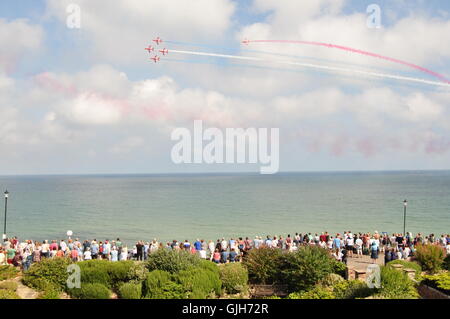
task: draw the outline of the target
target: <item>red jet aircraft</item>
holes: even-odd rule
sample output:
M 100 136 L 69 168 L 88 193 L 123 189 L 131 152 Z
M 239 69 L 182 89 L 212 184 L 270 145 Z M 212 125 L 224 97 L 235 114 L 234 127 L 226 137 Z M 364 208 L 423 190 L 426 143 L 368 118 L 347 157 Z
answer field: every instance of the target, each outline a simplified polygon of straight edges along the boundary
M 168 54 L 168 49 L 164 48 L 163 50 L 160 50 L 158 51 L 164 55 Z
M 157 37 L 157 38 L 153 40 L 158 46 L 162 41 L 163 43 L 163 40 L 159 37 Z
M 155 50 L 154 49 L 153 47 L 149 45 L 147 48 L 144 49 L 147 50 L 150 54 L 150 52 Z
M 155 55 L 155 56 L 149 59 L 153 60 L 155 63 L 158 62 L 160 59 L 161 58 Z

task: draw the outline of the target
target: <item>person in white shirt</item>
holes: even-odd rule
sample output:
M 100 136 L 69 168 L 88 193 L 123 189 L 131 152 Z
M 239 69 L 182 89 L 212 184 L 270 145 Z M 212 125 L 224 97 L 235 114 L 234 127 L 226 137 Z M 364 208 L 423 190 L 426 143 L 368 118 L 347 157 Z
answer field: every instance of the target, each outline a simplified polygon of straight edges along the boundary
M 128 254 L 128 250 L 127 246 L 123 246 L 125 247 L 122 247 L 122 250 L 120 256 L 120 260 L 127 260 Z
M 157 240 L 156 239 L 155 237 L 150 245 L 150 253 L 153 253 L 157 251 L 159 247 L 159 244 Z
M 405 259 L 405 260 L 409 257 L 411 250 L 407 245 L 403 250 L 403 259 Z
M 64 240 L 61 240 L 60 245 L 62 251 L 66 251 L 67 245 Z
M 362 258 L 363 253 L 362 252 L 363 241 L 362 240 L 360 237 L 358 237 L 355 242 L 355 247 L 357 252 L 357 256 L 358 258 Z
M 90 260 L 92 259 L 91 252 L 89 247 L 87 247 L 85 253 L 84 251 L 83 256 L 84 260 Z
M 341 251 L 337 248 L 333 251 L 332 255 L 336 260 L 341 261 L 342 261 L 342 255 Z
M 275 236 L 271 243 L 271 244 L 273 248 L 277 248 L 278 246 L 278 240 L 276 236 Z
M 346 248 L 348 253 L 348 257 L 353 257 L 353 253 L 354 239 L 353 237 L 348 236 L 346 240 Z
M 45 240 L 41 247 L 41 252 L 44 257 L 48 258 L 50 255 L 50 251 L 49 253 L 50 247 L 49 243 L 48 245 L 48 240 Z
M 329 250 L 330 248 L 330 251 L 333 247 L 333 238 L 334 237 L 330 236 L 328 241 L 327 244 Z
M 447 243 L 446 248 L 447 255 L 450 255 L 450 243 Z
M 211 262 L 214 254 L 215 249 L 215 245 L 213 241 L 211 240 L 209 240 L 208 244 L 208 248 L 210 256 L 210 257 Z
M 222 250 L 225 251 L 226 251 L 228 247 L 228 242 L 224 239 L 226 238 L 222 238 L 221 245 Z
M 7 264 L 6 251 L 5 253 L 1 247 L 0 250 L 0 265 L 5 265 Z

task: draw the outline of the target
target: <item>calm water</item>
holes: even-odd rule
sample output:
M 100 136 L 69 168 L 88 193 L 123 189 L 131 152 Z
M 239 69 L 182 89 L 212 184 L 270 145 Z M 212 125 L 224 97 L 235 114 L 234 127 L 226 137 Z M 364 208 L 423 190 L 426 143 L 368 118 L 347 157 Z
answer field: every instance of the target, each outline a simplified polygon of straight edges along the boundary
M 331 232 L 340 232 L 344 230 L 401 232 L 403 228 L 403 200 L 408 198 L 407 230 L 414 232 L 437 233 L 450 233 L 450 171 L 429 172 L 325 173 L 296 173 L 273 175 L 246 174 L 224 175 L 79 176 L 0 177 L 0 189 L 8 188 L 11 194 L 8 204 L 8 234 L 37 240 L 64 238 L 67 230 L 71 229 L 76 237 L 101 239 L 118 237 L 129 243 L 138 239 L 150 240 L 155 237 L 161 240 L 206 238 L 215 239 L 224 236 L 248 236 L 302 232 L 318 232 L 324 230 Z M 3 209 L 0 209 L 0 233 L 3 228 Z

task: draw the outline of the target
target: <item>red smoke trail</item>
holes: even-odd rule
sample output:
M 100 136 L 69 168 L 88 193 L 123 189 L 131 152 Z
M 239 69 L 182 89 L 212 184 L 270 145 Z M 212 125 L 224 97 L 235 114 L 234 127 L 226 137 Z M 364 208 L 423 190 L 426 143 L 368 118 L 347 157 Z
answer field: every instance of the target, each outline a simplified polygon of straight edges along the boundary
M 450 81 L 444 76 L 433 71 L 414 64 L 393 58 L 374 53 L 352 48 L 334 44 L 319 42 L 304 41 L 286 40 L 245 40 L 242 42 L 246 44 L 249 43 L 282 43 L 301 44 L 317 46 L 321 46 L 329 48 L 333 48 L 345 51 L 359 54 L 373 57 L 404 65 L 409 67 L 431 75 L 435 77 L 448 84 L 450 84 Z

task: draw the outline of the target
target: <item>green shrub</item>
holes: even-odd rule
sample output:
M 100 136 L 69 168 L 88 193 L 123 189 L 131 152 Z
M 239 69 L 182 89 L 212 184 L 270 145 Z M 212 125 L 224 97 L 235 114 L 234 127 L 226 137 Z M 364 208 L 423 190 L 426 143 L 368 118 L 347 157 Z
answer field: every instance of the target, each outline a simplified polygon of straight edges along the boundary
M 341 277 L 345 277 L 346 275 L 346 268 L 347 268 L 346 264 L 337 260 L 333 258 L 332 259 L 332 272 L 341 276 Z
M 447 255 L 445 259 L 444 260 L 443 265 L 443 269 L 447 270 L 448 272 L 450 269 L 450 255 Z
M 214 266 L 220 270 L 220 278 L 222 282 L 222 286 L 228 294 L 233 294 L 246 292 L 248 289 L 248 272 L 246 268 L 240 263 L 230 263 L 219 266 L 221 267 Z
M 263 297 L 260 299 L 273 299 L 278 300 L 282 299 L 281 297 L 274 295 L 270 296 Z M 293 297 L 292 299 L 294 299 Z
M 146 278 L 149 272 L 144 263 L 145 262 L 134 262 L 129 269 L 127 275 L 127 281 L 135 283 L 139 283 L 143 282 Z
M 391 267 L 387 266 L 381 266 L 381 288 L 379 293 L 381 297 L 392 299 L 414 299 L 418 298 L 418 293 L 415 287 L 414 282 L 410 280 L 408 276 L 404 272 L 396 270 Z
M 422 269 L 431 273 L 435 273 L 442 268 L 444 260 L 444 250 L 440 246 L 434 245 L 418 245 L 414 255 L 417 260 L 422 267 Z
M 62 294 L 58 291 L 53 289 L 47 289 L 37 298 L 40 299 L 60 299 L 60 294 Z
M 185 251 L 180 251 L 170 250 L 162 249 L 164 250 L 159 250 L 154 253 L 149 254 L 146 266 L 149 271 L 157 270 L 161 270 L 166 271 L 173 274 L 191 267 L 195 267 L 200 265 L 202 259 L 197 256 Z
M 125 261 L 111 262 L 107 260 L 90 260 L 86 261 L 80 262 L 76 264 L 80 267 L 81 273 L 81 283 L 99 283 L 109 288 L 117 288 L 120 284 L 129 280 L 130 272 L 133 267 L 133 261 Z
M 365 298 L 370 296 L 377 292 L 377 290 L 369 288 L 366 283 L 358 280 L 351 280 L 347 281 L 341 281 L 337 283 L 332 286 L 333 292 L 337 299 L 348 299 Z
M 160 255 L 152 259 L 152 261 L 146 265 L 151 269 L 158 267 L 168 270 L 153 270 L 149 272 L 143 286 L 143 297 L 150 299 L 183 299 L 187 298 L 198 299 L 204 299 L 212 295 L 220 295 L 222 283 L 219 277 L 219 270 L 217 266 L 209 261 L 204 261 L 197 257 L 193 258 L 184 253 L 172 252 L 168 253 L 156 253 L 151 255 Z M 173 260 L 176 265 L 167 265 L 168 260 Z
M 415 270 L 415 277 L 418 281 L 419 280 L 421 276 L 422 270 L 421 266 L 417 263 L 403 260 L 393 260 L 386 265 L 388 266 L 397 265 L 403 265 L 405 270 L 407 268 Z
M 80 276 L 81 278 L 81 283 L 84 284 L 92 284 L 96 283 L 101 284 L 109 288 L 112 288 L 112 284 L 106 268 L 106 267 L 93 268 L 89 267 L 90 268 L 81 268 Z
M 71 260 L 67 258 L 51 258 L 43 259 L 41 262 L 32 264 L 30 268 L 24 275 L 23 280 L 24 284 L 36 289 L 41 290 L 50 289 L 55 289 L 61 291 L 65 290 L 67 283 L 68 276 L 67 267 L 71 264 Z
M 17 293 L 13 291 L 5 289 L 1 289 L 0 292 L 0 300 L 5 299 L 21 299 L 19 295 L 17 295 Z
M 18 274 L 19 272 L 14 266 L 10 265 L 4 265 L 0 266 L 0 281 L 6 280 L 8 279 L 15 278 Z
M 438 274 L 432 275 L 428 275 L 424 276 L 424 283 L 432 287 L 436 288 L 449 295 L 450 295 L 450 272 L 446 271 Z
M 191 268 L 181 271 L 174 276 L 175 282 L 181 284 L 184 289 L 187 293 L 187 298 L 192 299 L 205 299 L 209 297 L 214 297 L 222 294 L 221 293 L 222 283 L 220 279 L 217 271 L 211 271 L 207 269 L 199 267 Z
M 13 291 L 16 291 L 18 287 L 18 286 L 17 282 L 11 281 L 2 281 L 4 282 L 0 282 L 0 289 L 5 289 Z
M 319 282 L 320 285 L 327 287 L 331 287 L 345 280 L 343 277 L 335 273 L 331 273 L 326 276 L 321 280 Z
M 26 285 L 42 292 L 53 291 L 57 291 L 62 292 L 63 288 L 45 278 L 33 278 L 32 280 L 26 281 L 25 278 L 23 280 Z
M 101 284 L 97 283 L 87 283 L 81 285 L 81 288 L 76 288 L 72 289 L 69 291 L 72 297 L 79 299 L 110 299 L 111 295 L 111 291 L 105 286 Z
M 114 287 L 122 282 L 128 281 L 128 277 L 130 270 L 133 266 L 134 262 L 130 260 L 125 261 L 109 262 L 108 273 L 111 282 L 113 287 Z
M 296 292 L 289 294 L 287 298 L 290 299 L 336 299 L 335 295 L 328 289 L 322 286 L 318 285 L 313 287 L 306 291 Z
M 119 296 L 123 299 L 140 299 L 142 295 L 142 284 L 140 283 L 129 282 L 121 285 L 119 289 Z
M 213 262 L 208 260 L 203 260 L 203 258 L 200 262 L 199 267 L 203 269 L 208 270 L 214 273 L 215 273 L 220 276 L 220 272 L 219 265 L 218 265 Z
M 185 290 L 181 284 L 175 283 L 172 279 L 172 275 L 168 272 L 160 270 L 155 270 L 148 273 L 147 277 L 143 284 L 143 296 L 147 299 L 183 299 L 187 296 Z
M 288 285 L 290 291 L 298 291 L 311 289 L 318 282 L 323 279 L 333 271 L 333 261 L 327 250 L 316 246 L 307 246 L 301 248 L 295 252 L 282 255 L 281 279 L 280 282 Z
M 248 270 L 249 279 L 252 283 L 259 284 L 270 284 L 274 283 L 278 281 L 281 263 L 281 258 L 283 254 L 280 249 L 275 249 L 267 247 L 262 247 L 255 249 L 251 249 L 247 255 L 243 260 L 243 264 Z

